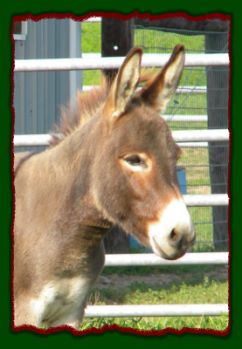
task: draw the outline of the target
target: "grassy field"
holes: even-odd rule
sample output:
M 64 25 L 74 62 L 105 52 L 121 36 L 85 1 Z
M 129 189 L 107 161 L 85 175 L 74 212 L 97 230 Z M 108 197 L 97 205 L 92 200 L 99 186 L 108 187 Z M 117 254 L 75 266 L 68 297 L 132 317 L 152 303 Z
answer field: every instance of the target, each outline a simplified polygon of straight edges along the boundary
M 190 303 L 228 303 L 228 280 L 226 267 L 219 267 L 209 266 L 205 267 L 197 266 L 165 268 L 120 268 L 113 270 L 105 269 L 103 275 L 107 278 L 106 283 L 99 282 L 96 288 L 90 296 L 89 304 L 166 304 L 179 303 L 183 304 Z M 130 327 L 142 330 L 161 330 L 169 327 L 180 329 L 187 327 L 191 328 L 210 329 L 221 331 L 225 330 L 228 324 L 228 315 L 216 317 L 186 317 L 111 319 L 85 319 L 80 329 L 84 330 L 93 327 L 99 328 L 105 325 L 117 324 L 123 327 Z M 157 52 L 157 46 L 164 48 L 163 52 L 170 52 L 176 43 L 184 43 L 187 51 L 193 53 L 204 51 L 204 36 L 186 36 L 149 30 L 137 29 L 134 34 L 134 45 L 143 47 L 146 53 Z M 186 168 L 187 194 L 205 194 L 210 193 L 210 183 L 208 167 L 208 152 L 206 148 L 184 148 L 183 153 L 178 165 Z M 213 251 L 212 211 L 210 207 L 190 207 L 190 211 L 194 222 L 197 234 L 197 241 L 194 251 Z M 200 114 L 206 114 L 207 107 L 205 94 L 176 94 L 172 100 L 167 110 L 166 114 L 188 114 L 193 115 Z M 101 52 L 100 23 L 82 23 L 82 51 L 88 53 L 97 53 Z M 199 68 L 195 69 L 185 69 L 181 82 L 181 86 L 202 86 L 206 85 L 206 78 L 205 69 Z M 207 122 L 187 123 L 171 122 L 168 123 L 173 130 L 184 129 L 207 129 Z M 83 85 L 95 85 L 99 83 L 101 75 L 99 71 L 85 71 L 83 75 Z
M 90 295 L 89 304 L 103 305 L 104 304 L 186 304 L 219 303 L 227 303 L 228 299 L 227 268 L 219 266 L 215 267 L 206 266 L 202 267 L 193 266 L 185 267 L 179 266 L 174 271 L 174 267 L 161 267 L 151 268 L 151 267 L 121 268 L 115 269 L 115 273 L 111 268 L 104 270 L 104 282 L 101 278 L 97 286 Z M 203 316 L 201 317 L 155 317 L 123 318 L 85 319 L 81 327 L 82 330 L 93 328 L 99 328 L 105 325 L 109 325 L 116 324 L 123 327 L 130 327 L 141 330 L 161 330 L 169 327 L 180 329 L 186 327 L 204 329 L 212 329 L 220 331 L 224 331 L 228 325 L 228 318 L 225 314 L 224 316 L 212 317 Z

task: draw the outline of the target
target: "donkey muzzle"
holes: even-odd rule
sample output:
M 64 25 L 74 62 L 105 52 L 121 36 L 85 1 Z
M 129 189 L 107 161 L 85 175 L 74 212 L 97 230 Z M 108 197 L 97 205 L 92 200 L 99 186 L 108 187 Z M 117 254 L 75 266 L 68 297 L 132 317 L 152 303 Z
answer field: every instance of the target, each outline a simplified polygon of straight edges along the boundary
M 180 200 L 175 200 L 168 204 L 166 208 L 162 212 L 159 220 L 150 224 L 148 232 L 150 244 L 154 252 L 155 253 L 163 258 L 168 259 L 175 259 L 179 258 L 185 254 L 193 245 L 195 241 L 195 233 L 191 218 L 186 206 L 182 199 L 178 199 Z

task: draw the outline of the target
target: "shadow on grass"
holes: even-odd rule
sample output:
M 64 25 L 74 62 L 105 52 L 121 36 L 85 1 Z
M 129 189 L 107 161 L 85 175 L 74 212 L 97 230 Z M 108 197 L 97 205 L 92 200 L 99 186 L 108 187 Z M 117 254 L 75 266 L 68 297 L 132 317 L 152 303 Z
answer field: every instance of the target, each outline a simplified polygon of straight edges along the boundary
M 131 274 L 130 271 L 126 272 L 107 273 L 102 276 L 90 296 L 89 304 L 140 304 L 145 303 L 149 304 L 172 303 L 222 303 L 227 302 L 228 288 L 227 284 L 228 276 L 226 267 L 217 266 L 183 267 L 185 266 L 170 270 L 170 268 L 160 270 L 159 268 L 152 272 L 148 273 L 143 268 L 138 272 Z

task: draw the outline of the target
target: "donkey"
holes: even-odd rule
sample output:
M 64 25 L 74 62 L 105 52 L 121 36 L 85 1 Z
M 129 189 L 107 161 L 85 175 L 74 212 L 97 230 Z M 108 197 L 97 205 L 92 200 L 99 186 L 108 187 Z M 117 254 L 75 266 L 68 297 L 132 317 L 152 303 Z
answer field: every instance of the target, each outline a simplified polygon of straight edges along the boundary
M 63 137 L 53 139 L 54 144 L 42 152 L 20 159 L 15 172 L 15 201 L 13 282 L 14 326 L 30 325 L 40 328 L 48 328 L 63 325 L 68 325 L 78 329 L 82 320 L 89 290 L 95 282 L 104 265 L 104 255 L 103 240 L 106 233 L 114 225 L 118 225 L 125 231 L 132 234 L 145 246 L 150 246 L 156 254 L 165 259 L 178 259 L 194 244 L 195 234 L 191 219 L 178 187 L 176 175 L 176 163 L 181 151 L 175 143 L 166 122 L 160 116 L 176 89 L 183 71 L 185 52 L 183 45 L 177 45 L 165 67 L 139 88 L 142 50 L 134 47 L 127 56 L 120 68 L 113 82 L 79 96 L 75 109 L 69 107 L 65 110 L 59 130 Z

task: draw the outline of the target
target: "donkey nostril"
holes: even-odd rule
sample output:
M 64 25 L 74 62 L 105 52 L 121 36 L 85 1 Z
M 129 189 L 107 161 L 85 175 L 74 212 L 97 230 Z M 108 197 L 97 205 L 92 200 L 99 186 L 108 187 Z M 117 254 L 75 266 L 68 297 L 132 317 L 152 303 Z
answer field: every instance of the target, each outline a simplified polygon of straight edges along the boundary
M 178 235 L 175 229 L 173 229 L 170 234 L 170 239 L 174 241 L 176 241 L 178 236 Z

